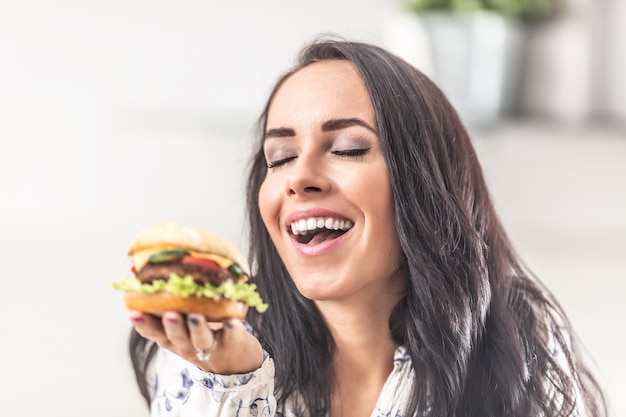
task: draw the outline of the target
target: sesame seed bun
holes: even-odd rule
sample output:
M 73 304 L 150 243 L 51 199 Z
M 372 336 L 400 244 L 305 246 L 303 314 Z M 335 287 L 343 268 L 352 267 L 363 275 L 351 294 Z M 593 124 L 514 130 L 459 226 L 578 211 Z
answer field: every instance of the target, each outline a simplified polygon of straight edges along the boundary
M 192 250 L 197 252 L 212 253 L 230 259 L 239 265 L 248 276 L 250 272 L 247 260 L 238 248 L 221 236 L 203 228 L 186 226 L 182 226 L 172 222 L 159 222 L 148 227 L 137 234 L 131 243 L 128 252 L 129 256 L 133 256 L 137 252 L 150 249 L 159 250 L 177 249 L 188 250 Z

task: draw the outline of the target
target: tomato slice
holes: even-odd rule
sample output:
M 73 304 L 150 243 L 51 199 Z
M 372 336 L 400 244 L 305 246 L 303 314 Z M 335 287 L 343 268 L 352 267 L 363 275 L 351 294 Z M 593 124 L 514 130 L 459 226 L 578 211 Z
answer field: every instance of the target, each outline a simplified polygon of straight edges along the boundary
M 222 269 L 219 264 L 212 260 L 204 258 L 189 256 L 185 256 L 179 260 L 184 264 L 189 264 L 201 266 L 209 269 L 218 270 Z

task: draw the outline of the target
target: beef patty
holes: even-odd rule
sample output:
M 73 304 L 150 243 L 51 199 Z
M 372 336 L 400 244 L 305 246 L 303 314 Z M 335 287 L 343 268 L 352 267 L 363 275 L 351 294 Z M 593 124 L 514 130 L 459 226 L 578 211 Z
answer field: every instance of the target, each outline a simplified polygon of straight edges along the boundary
M 136 274 L 138 279 L 143 282 L 148 283 L 160 279 L 165 280 L 169 279 L 170 275 L 174 273 L 181 277 L 191 275 L 196 282 L 201 283 L 209 283 L 216 286 L 222 283 L 229 278 L 236 280 L 229 271 L 223 269 L 219 270 L 210 269 L 199 265 L 191 264 L 185 264 L 178 262 L 162 262 L 164 263 L 147 264 Z

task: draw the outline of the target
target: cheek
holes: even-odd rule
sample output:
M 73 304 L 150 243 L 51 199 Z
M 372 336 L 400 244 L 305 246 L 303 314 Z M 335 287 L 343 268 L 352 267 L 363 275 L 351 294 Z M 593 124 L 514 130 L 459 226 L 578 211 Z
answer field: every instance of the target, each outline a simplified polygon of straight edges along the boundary
M 352 183 L 344 188 L 351 190 L 355 197 L 359 202 L 358 204 L 371 215 L 374 215 L 381 223 L 394 222 L 394 216 L 393 199 L 390 182 L 386 170 L 381 168 L 368 172 L 362 172 L 354 178 Z
M 376 240 L 382 249 L 378 253 L 385 253 L 395 260 L 400 252 L 400 245 L 395 223 L 395 213 L 393 196 L 389 179 L 385 172 L 381 171 L 380 175 L 370 177 L 368 183 L 370 184 L 369 191 L 364 194 L 368 202 L 369 214 L 370 219 L 375 222 L 373 233 L 376 237 Z M 377 189 L 376 193 L 371 192 L 372 189 Z

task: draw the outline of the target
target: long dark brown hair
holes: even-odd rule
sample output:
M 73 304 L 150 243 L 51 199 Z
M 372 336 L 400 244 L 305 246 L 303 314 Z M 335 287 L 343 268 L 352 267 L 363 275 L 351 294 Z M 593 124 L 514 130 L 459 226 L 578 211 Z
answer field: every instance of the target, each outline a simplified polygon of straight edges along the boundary
M 351 62 L 363 78 L 371 97 L 394 196 L 396 226 L 403 253 L 402 267 L 406 281 L 406 294 L 396 307 L 388 323 L 393 340 L 407 348 L 415 374 L 405 416 L 506 417 L 566 417 L 582 410 L 589 416 L 605 416 L 603 393 L 577 353 L 575 334 L 558 302 L 522 262 L 504 231 L 491 200 L 476 153 L 464 125 L 443 93 L 431 80 L 399 58 L 377 46 L 338 39 L 321 38 L 308 44 L 302 51 L 294 68 L 278 81 L 259 120 L 259 135 L 250 168 L 247 196 L 249 227 L 249 253 L 255 282 L 270 308 L 262 315 L 252 310 L 247 317 L 264 347 L 276 361 L 275 391 L 279 406 L 296 399 L 302 416 L 325 417 L 330 407 L 333 339 L 313 302 L 299 294 L 272 242 L 259 213 L 258 197 L 267 169 L 262 149 L 267 113 L 275 92 L 290 75 L 313 62 L 337 59 Z M 148 401 L 144 373 L 151 354 L 148 343 L 136 335 L 131 342 L 131 354 L 140 385 Z
M 302 415 L 326 416 L 330 406 L 333 339 L 313 303 L 298 292 L 272 243 L 259 212 L 258 193 L 267 171 L 263 150 L 263 138 L 268 110 L 275 92 L 290 75 L 313 62 L 336 59 L 350 61 L 364 79 L 372 101 L 393 192 L 396 217 L 395 222 L 404 256 L 402 265 L 406 278 L 406 295 L 394 310 L 389 323 L 393 339 L 408 349 L 415 375 L 411 400 L 405 415 L 500 417 L 570 416 L 583 408 L 590 417 L 605 414 L 603 396 L 575 349 L 574 333 L 561 307 L 542 283 L 525 266 L 506 235 L 495 210 L 467 130 L 444 94 L 430 79 L 398 57 L 374 45 L 329 38 L 314 41 L 303 49 L 295 67 L 279 80 L 259 121 L 259 138 L 250 169 L 247 202 L 250 231 L 250 255 L 258 287 L 271 307 L 263 316 L 251 311 L 249 319 L 276 364 L 276 393 L 280 405 L 288 398 L 300 398 Z

